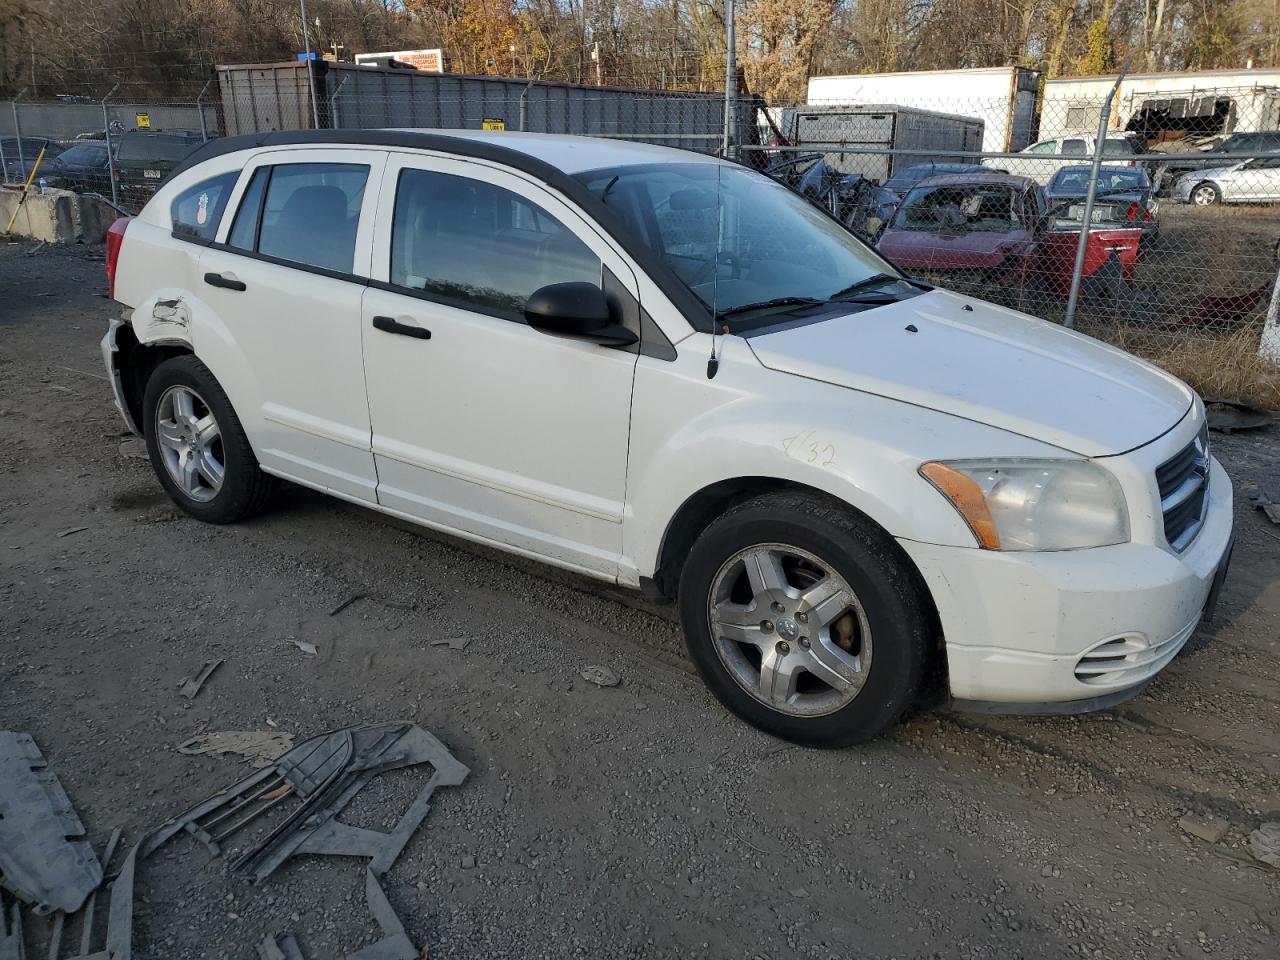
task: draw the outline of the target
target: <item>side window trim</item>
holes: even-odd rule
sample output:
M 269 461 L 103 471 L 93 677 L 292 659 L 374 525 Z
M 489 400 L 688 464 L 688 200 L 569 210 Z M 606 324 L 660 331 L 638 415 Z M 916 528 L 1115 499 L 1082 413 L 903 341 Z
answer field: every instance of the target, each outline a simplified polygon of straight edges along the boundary
M 256 213 L 253 237 L 252 252 L 258 254 L 263 221 L 267 204 L 267 200 L 277 164 L 268 165 L 263 185 L 262 193 Z
M 255 225 L 254 250 L 250 251 L 228 244 L 234 218 L 229 219 L 224 215 L 222 225 L 215 235 L 222 234 L 224 239 L 206 242 L 201 245 L 229 254 L 363 286 L 373 285 L 370 276 L 354 272 L 337 271 L 257 252 L 266 204 L 267 189 L 275 167 L 284 165 L 327 162 L 364 164 L 369 169 L 360 216 L 360 230 L 369 230 L 372 234 L 379 206 L 379 194 L 382 189 L 388 153 L 381 150 L 352 151 L 359 159 L 331 156 L 336 153 L 346 153 L 342 150 L 310 152 L 274 149 L 249 158 L 241 171 L 241 179 L 231 197 L 238 209 L 257 171 L 270 167 Z M 368 273 L 370 264 L 357 256 L 352 268 L 362 265 Z M 359 232 L 355 253 L 360 254 Z
M 505 322 L 526 325 L 524 318 L 516 319 L 510 314 L 499 309 L 471 301 L 466 301 L 431 291 L 416 289 L 377 279 L 368 279 L 366 285 L 376 289 L 471 313 L 475 313 Z

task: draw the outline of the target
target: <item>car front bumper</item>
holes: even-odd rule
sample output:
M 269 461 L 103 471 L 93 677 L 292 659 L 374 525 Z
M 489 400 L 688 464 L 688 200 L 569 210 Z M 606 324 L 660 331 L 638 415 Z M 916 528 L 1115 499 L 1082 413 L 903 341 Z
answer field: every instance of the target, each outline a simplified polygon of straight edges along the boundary
M 1135 695 L 1176 656 L 1199 625 L 1219 571 L 1224 570 L 1232 541 L 1232 490 L 1229 478 L 1217 461 L 1212 461 L 1208 502 L 1201 532 L 1181 555 L 1154 543 L 1130 543 L 1086 550 L 1037 553 L 1009 553 L 899 541 L 923 574 L 935 600 L 944 633 L 951 692 L 959 707 L 1009 713 L 1069 713 L 1101 708 Z
M 1190 202 L 1190 195 L 1195 184 L 1192 179 L 1181 179 L 1176 182 L 1172 191 L 1179 201 L 1185 203 Z

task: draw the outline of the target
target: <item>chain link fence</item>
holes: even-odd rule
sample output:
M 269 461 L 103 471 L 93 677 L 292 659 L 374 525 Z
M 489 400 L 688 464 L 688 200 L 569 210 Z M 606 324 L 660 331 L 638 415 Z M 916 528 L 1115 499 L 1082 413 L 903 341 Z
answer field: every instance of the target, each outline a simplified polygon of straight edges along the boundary
M 1004 99 L 961 101 L 947 94 L 905 103 L 831 101 L 784 105 L 738 96 L 727 123 L 724 96 L 588 87 L 483 77 L 433 77 L 431 86 L 380 71 L 334 70 L 319 79 L 294 64 L 246 68 L 184 102 L 16 102 L 0 105 L 0 149 L 6 183 L 20 183 L 29 175 L 40 144 L 48 144 L 38 180 L 104 195 L 126 210 L 137 210 L 185 154 L 212 137 L 272 129 L 409 127 L 480 129 L 585 134 L 721 154 L 728 141 L 732 157 L 778 179 L 821 204 L 908 274 L 1117 342 L 1196 379 L 1173 354 L 1194 345 L 1196 355 L 1234 364 L 1236 356 L 1280 360 L 1276 321 L 1280 231 L 1280 97 L 1228 88 L 1154 100 L 1080 94 L 1038 98 L 1033 115 Z

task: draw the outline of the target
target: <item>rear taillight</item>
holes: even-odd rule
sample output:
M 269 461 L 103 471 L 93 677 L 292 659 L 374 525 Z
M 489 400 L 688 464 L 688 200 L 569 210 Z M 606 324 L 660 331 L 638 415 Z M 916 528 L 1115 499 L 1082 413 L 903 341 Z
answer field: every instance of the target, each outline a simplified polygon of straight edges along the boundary
M 1126 219 L 1130 222 L 1134 222 L 1138 220 L 1139 210 L 1139 204 L 1136 202 L 1131 202 L 1129 206 Z
M 108 297 L 114 299 L 114 290 L 117 264 L 119 255 L 128 225 L 132 217 L 120 217 L 113 222 L 106 234 L 106 245 L 105 258 L 108 287 Z

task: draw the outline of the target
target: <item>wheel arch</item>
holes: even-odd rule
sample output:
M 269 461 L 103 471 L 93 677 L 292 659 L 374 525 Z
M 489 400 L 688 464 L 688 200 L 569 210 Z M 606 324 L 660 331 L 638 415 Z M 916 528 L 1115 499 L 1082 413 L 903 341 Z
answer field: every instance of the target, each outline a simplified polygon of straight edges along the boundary
M 1224 194 L 1220 185 L 1216 181 L 1206 178 L 1197 182 L 1192 188 L 1189 195 L 1194 203 L 1194 198 L 1197 191 L 1204 187 L 1210 187 L 1217 197 L 1217 202 L 1222 202 L 1224 198 Z
M 931 587 L 914 560 L 885 528 L 871 516 L 836 495 L 805 483 L 768 476 L 741 476 L 708 484 L 687 498 L 673 516 L 664 532 L 653 578 L 641 581 L 647 593 L 675 601 L 683 565 L 699 535 L 718 517 L 737 504 L 767 493 L 799 493 L 807 495 L 856 518 L 884 535 L 884 542 L 898 559 L 923 607 L 921 611 L 933 639 L 927 651 L 918 703 L 945 700 L 949 686 L 945 649 L 945 637 L 938 606 Z
M 934 623 L 939 624 L 937 608 L 926 580 L 910 556 L 898 546 L 894 537 L 870 515 L 829 492 L 802 482 L 767 476 L 742 476 L 709 483 L 686 498 L 668 522 L 661 538 L 654 573 L 647 586 L 663 598 L 672 599 L 676 597 L 681 570 L 692 546 L 702 532 L 723 513 L 740 502 L 773 492 L 803 493 L 819 499 L 875 528 L 893 545 L 905 569 L 909 570 L 921 595 L 927 598 Z
M 146 342 L 140 341 L 132 326 L 126 322 L 117 329 L 115 343 L 116 348 L 115 359 L 123 399 L 133 423 L 142 431 L 146 430 L 143 406 L 147 383 L 157 367 L 170 358 L 182 355 L 194 354 L 190 344 L 182 340 L 159 339 Z

